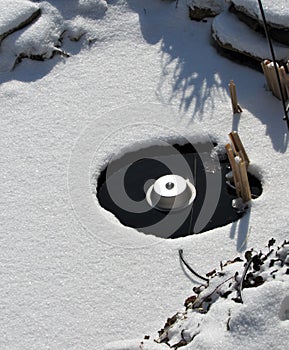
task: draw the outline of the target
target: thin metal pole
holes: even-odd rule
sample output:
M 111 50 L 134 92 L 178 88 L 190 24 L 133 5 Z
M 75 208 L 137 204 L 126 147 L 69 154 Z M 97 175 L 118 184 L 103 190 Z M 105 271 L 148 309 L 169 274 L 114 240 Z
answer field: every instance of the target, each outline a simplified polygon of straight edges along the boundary
M 258 2 L 263 22 L 265 32 L 270 49 L 272 57 L 274 67 L 280 92 L 283 108 L 285 116 L 283 118 L 287 123 L 288 131 L 289 129 L 289 120 L 288 115 L 285 98 L 283 92 L 281 84 L 281 81 L 276 61 L 276 59 L 271 39 L 269 33 L 266 19 L 263 7 L 261 0 L 258 0 Z

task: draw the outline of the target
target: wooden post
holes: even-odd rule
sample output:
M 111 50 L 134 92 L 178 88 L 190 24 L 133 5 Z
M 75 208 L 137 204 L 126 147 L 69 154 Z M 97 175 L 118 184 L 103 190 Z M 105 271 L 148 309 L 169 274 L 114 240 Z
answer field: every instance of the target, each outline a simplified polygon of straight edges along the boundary
M 247 202 L 251 200 L 251 192 L 248 179 L 246 163 L 243 161 L 242 160 L 239 164 L 239 168 L 241 181 L 241 194 L 243 201 L 243 202 Z
M 286 100 L 288 100 L 289 96 L 289 79 L 287 75 L 284 67 L 280 67 L 280 68 L 279 72 L 282 85 L 283 94 Z
M 266 60 L 261 63 L 266 80 L 269 90 L 273 93 L 275 93 L 276 86 L 274 78 L 276 78 L 273 76 L 272 78 L 272 70 L 270 67 L 270 63 L 272 63 L 268 60 Z
M 287 94 L 286 87 L 287 83 L 286 78 L 287 78 L 286 74 L 285 69 L 282 65 L 279 69 L 279 72 L 281 83 L 283 95 L 286 100 L 288 99 Z
M 239 198 L 241 194 L 240 187 L 240 178 L 239 173 L 237 170 L 237 168 L 234 153 L 232 148 L 230 144 L 228 144 L 225 146 L 227 151 L 229 161 L 231 166 L 234 182 L 236 190 L 237 195 Z
M 281 99 L 280 93 L 278 85 L 278 81 L 277 80 L 276 75 L 273 64 L 271 62 L 268 66 L 269 70 L 268 69 L 269 74 L 269 78 L 271 82 L 272 90 L 273 95 L 279 99 Z
M 234 114 L 243 112 L 239 104 L 238 103 L 236 90 L 236 86 L 233 80 L 230 80 L 229 87 L 230 94 L 232 106 L 233 112 Z
M 234 131 L 229 134 L 229 137 L 231 141 L 236 155 L 239 155 L 241 159 L 245 161 L 247 167 L 250 162 L 249 158 L 246 152 L 242 142 L 240 138 L 238 133 L 235 131 Z
M 247 172 L 246 163 L 237 156 L 236 158 L 235 156 L 235 162 L 237 175 L 240 180 L 240 195 L 244 203 L 250 201 L 251 199 L 251 192 L 248 179 Z
M 261 62 L 261 64 L 264 74 L 266 81 L 267 84 L 270 91 L 274 90 L 273 89 L 271 82 L 269 70 L 270 70 L 268 66 L 270 63 L 270 61 L 269 60 L 265 60 Z
M 233 175 L 236 191 L 237 196 L 242 198 L 243 202 L 247 202 L 251 200 L 251 193 L 249 181 L 248 179 L 247 168 L 250 161 L 243 145 L 239 136 L 237 132 L 231 132 L 229 135 L 232 144 L 228 143 L 225 147 L 227 152 Z
M 275 97 L 276 97 L 281 100 L 281 93 L 279 87 L 278 82 L 274 68 L 274 65 L 268 60 L 264 60 L 261 64 L 265 77 L 268 87 Z M 277 66 L 280 78 L 282 91 L 284 98 L 287 99 L 289 98 L 289 78 L 286 73 L 285 69 L 286 68 Z M 289 62 L 287 62 L 287 69 L 289 69 Z

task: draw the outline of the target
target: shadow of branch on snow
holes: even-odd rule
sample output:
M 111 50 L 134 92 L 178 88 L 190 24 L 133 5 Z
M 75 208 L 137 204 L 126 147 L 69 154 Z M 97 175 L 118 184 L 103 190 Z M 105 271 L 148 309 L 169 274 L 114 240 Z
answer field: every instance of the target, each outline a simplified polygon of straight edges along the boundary
M 216 94 L 222 93 L 219 87 L 221 86 L 225 87 L 219 76 L 218 71 L 212 62 L 212 57 L 214 53 L 214 49 L 209 45 L 203 45 L 203 41 L 210 41 L 210 23 L 200 23 L 192 22 L 188 16 L 188 10 L 186 6 L 180 2 L 177 9 L 174 2 L 168 2 L 164 5 L 161 1 L 153 1 L 147 0 L 136 3 L 131 0 L 128 2 L 130 7 L 138 13 L 142 35 L 147 42 L 152 45 L 160 44 L 161 62 L 161 73 L 157 88 L 157 95 L 164 103 L 171 103 L 175 100 L 180 100 L 179 107 L 181 111 L 187 111 L 190 106 L 194 105 L 193 115 L 198 112 L 202 113 L 204 110 L 204 106 L 209 100 L 213 111 Z M 170 91 L 169 95 L 163 91 Z
M 240 105 L 248 110 L 267 126 L 265 134 L 270 137 L 275 150 L 282 153 L 286 152 L 288 145 L 288 135 L 286 126 L 282 119 L 282 106 L 270 93 L 264 89 L 265 81 L 262 73 L 255 71 L 256 77 L 252 78 L 253 69 L 231 61 L 227 58 L 218 56 L 215 48 L 211 43 L 211 18 L 206 23 L 190 21 L 185 2 L 179 2 L 177 9 L 175 1 L 167 1 L 143 0 L 136 2 L 132 0 L 128 0 L 129 7 L 138 14 L 141 32 L 145 40 L 151 45 L 160 45 L 161 65 L 161 72 L 156 91 L 158 98 L 164 103 L 170 104 L 177 100 L 180 112 L 187 112 L 190 108 L 192 112 L 192 118 L 201 118 L 204 113 L 210 113 L 214 118 L 214 113 L 216 100 L 228 103 L 228 83 L 233 78 L 237 84 Z M 240 118 L 232 117 L 232 128 L 238 129 Z M 280 118 L 272 123 L 272 117 L 280 114 Z

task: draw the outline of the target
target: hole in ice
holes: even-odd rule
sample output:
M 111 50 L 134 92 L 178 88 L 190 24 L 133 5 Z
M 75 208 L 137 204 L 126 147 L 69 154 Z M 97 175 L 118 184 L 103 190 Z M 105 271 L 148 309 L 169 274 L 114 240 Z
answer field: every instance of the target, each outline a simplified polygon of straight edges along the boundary
M 164 238 L 176 238 L 207 231 L 236 221 L 243 216 L 247 209 L 241 211 L 233 208 L 232 203 L 237 196 L 234 187 L 229 185 L 226 176 L 231 170 L 225 151 L 215 143 L 214 144 L 209 143 L 185 144 L 172 143 L 165 146 L 156 145 L 129 152 L 111 161 L 101 173 L 97 182 L 97 198 L 101 206 L 115 215 L 122 224 L 136 229 L 142 232 Z M 248 173 L 249 181 L 253 199 L 259 197 L 263 191 L 260 181 L 253 174 Z M 207 214 L 204 205 L 210 206 L 210 202 L 215 203 L 213 210 Z M 203 224 L 201 228 L 196 227 L 201 214 L 203 218 Z

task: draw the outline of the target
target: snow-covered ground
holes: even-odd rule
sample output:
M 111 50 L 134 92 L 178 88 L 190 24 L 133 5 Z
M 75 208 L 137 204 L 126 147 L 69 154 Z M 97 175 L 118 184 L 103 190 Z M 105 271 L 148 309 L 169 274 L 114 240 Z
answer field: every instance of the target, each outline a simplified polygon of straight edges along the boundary
M 265 88 L 265 80 L 262 74 L 221 57 L 210 44 L 211 19 L 205 23 L 189 21 L 185 1 L 176 2 L 153 0 L 119 0 L 101 1 L 52 0 L 47 3 L 34 0 L 35 4 L 54 11 L 59 27 L 54 27 L 42 16 L 43 32 L 50 27 L 49 38 L 62 26 L 67 30 L 58 46 L 71 57 L 58 55 L 42 62 L 24 58 L 12 71 L 2 69 L 0 76 L 1 121 L 0 158 L 1 169 L 0 302 L 1 312 L 0 349 L 63 349 L 138 350 L 145 335 L 150 335 L 150 340 L 142 346 L 146 349 L 167 349 L 168 345 L 153 343 L 168 317 L 182 310 L 183 303 L 198 283 L 182 269 L 177 250 L 183 249 L 188 261 L 201 275 L 219 266 L 219 261 L 231 259 L 251 248 L 265 250 L 268 240 L 273 236 L 280 245 L 289 235 L 287 168 L 289 163 L 288 148 L 288 131 L 283 120 L 282 104 Z M 250 211 L 238 222 L 202 234 L 174 240 L 165 240 L 143 234 L 120 224 L 111 214 L 100 208 L 95 197 L 95 177 L 114 154 L 119 154 L 125 149 L 182 136 L 207 135 L 224 145 L 228 140 L 227 135 L 232 129 L 239 132 L 251 160 L 251 171 L 262 179 L 263 195 L 253 202 Z M 244 304 L 236 304 L 233 318 L 234 331 L 230 332 L 221 323 L 223 313 L 229 315 L 220 302 L 212 306 L 206 327 L 196 339 L 198 349 L 243 349 L 249 345 L 257 349 L 271 348 L 285 349 L 289 341 L 288 298 L 289 279 L 285 277 L 243 292 Z M 6 37 L 0 45 L 0 55 L 4 54 L 5 40 L 11 50 L 19 43 L 25 48 L 36 42 L 39 31 L 35 32 L 32 27 L 21 29 L 28 39 Z M 235 81 L 242 114 L 233 116 L 228 88 L 231 78 Z M 84 34 L 77 43 L 69 40 L 70 33 Z M 3 10 L 7 2 L 0 0 Z M 49 49 L 55 41 L 47 41 Z

